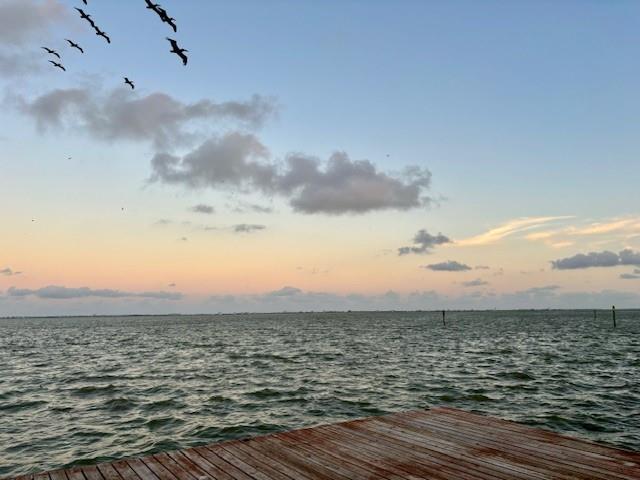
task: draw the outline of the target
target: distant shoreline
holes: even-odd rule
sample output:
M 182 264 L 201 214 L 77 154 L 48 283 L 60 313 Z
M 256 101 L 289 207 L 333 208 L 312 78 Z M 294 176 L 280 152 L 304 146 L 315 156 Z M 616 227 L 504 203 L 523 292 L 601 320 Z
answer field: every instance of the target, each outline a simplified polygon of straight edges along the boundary
M 17 319 L 38 319 L 71 318 L 119 318 L 142 317 L 197 317 L 220 316 L 255 315 L 284 315 L 307 314 L 342 314 L 393 313 L 424 313 L 439 314 L 444 310 L 440 309 L 432 310 L 327 310 L 318 311 L 314 310 L 302 311 L 251 312 L 207 313 L 192 313 L 142 314 L 116 314 L 112 315 L 104 314 L 70 315 L 15 316 L 0 316 L 0 320 Z M 594 310 L 598 312 L 610 312 L 610 308 L 602 308 L 598 309 L 588 308 L 523 308 L 519 309 L 445 309 L 447 313 L 498 312 L 550 312 L 575 311 L 593 312 Z M 640 311 L 640 307 L 635 307 L 631 308 L 616 308 L 616 312 L 633 312 Z

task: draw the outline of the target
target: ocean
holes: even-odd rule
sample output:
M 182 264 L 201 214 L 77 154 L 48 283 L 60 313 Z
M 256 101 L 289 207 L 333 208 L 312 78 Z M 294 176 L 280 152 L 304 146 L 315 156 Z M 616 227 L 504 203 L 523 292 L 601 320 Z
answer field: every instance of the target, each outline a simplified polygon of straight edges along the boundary
M 629 449 L 640 450 L 640 311 L 617 311 L 618 326 L 614 330 L 610 312 L 600 311 L 596 320 L 590 311 L 508 311 L 448 312 L 444 326 L 440 312 L 371 312 L 256 314 L 181 316 L 0 319 L 0 477 L 139 455 L 361 417 L 440 405 L 462 408 Z

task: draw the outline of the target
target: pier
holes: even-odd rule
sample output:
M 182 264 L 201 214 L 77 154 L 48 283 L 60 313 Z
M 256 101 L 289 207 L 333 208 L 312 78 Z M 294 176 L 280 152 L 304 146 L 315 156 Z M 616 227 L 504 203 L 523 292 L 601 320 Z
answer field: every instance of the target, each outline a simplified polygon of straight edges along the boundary
M 361 419 L 205 446 L 94 465 L 20 476 L 14 480 L 290 480 L 439 479 L 443 480 L 500 479 L 506 480 L 581 479 L 640 479 L 640 452 L 626 451 L 495 418 L 450 408 L 434 408 Z

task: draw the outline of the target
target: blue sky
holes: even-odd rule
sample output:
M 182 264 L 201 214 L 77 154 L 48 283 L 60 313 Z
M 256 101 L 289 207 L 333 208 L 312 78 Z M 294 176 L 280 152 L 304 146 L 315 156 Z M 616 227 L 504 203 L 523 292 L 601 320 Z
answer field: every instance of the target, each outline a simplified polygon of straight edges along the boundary
M 560 272 L 549 267 L 552 260 L 592 252 L 640 249 L 638 180 L 640 176 L 637 80 L 640 72 L 640 6 L 637 2 L 551 1 L 484 2 L 364 1 L 163 1 L 163 5 L 178 22 L 176 35 L 139 1 L 90 2 L 86 9 L 114 41 L 109 45 L 95 35 L 71 8 L 82 2 L 29 0 L 23 3 L 50 15 L 20 41 L 0 37 L 2 49 L 47 59 L 38 47 L 45 44 L 62 51 L 66 73 L 50 68 L 1 78 L 6 107 L 0 115 L 3 127 L 0 166 L 6 182 L 0 194 L 9 230 L 0 266 L 25 273 L 0 278 L 0 292 L 19 287 L 35 290 L 51 285 L 137 292 L 181 285 L 185 311 L 212 295 L 260 295 L 292 285 L 303 293 L 382 295 L 386 292 L 436 291 L 451 305 L 468 305 L 468 290 L 459 286 L 485 272 L 466 272 L 467 278 L 438 275 L 420 268 L 430 262 L 462 259 L 471 264 L 490 264 L 505 280 L 484 278 L 478 306 L 492 306 L 496 296 L 551 286 L 565 294 L 598 292 L 608 304 L 607 292 L 637 293 L 640 282 L 619 275 L 633 275 L 634 265 Z M 33 118 L 16 110 L 15 96 L 29 102 L 56 89 L 86 88 L 101 95 L 120 89 L 124 74 L 136 82 L 135 99 L 161 92 L 187 105 L 205 98 L 216 102 L 243 101 L 256 94 L 273 102 L 275 113 L 254 132 L 270 153 L 263 161 L 280 165 L 291 152 L 318 157 L 322 165 L 335 151 L 344 151 L 351 160 L 368 159 L 379 171 L 393 175 L 412 164 L 431 171 L 430 208 L 379 208 L 360 214 L 303 214 L 290 207 L 285 197 L 266 195 L 253 186 L 191 188 L 166 182 L 146 183 L 151 174 L 150 159 L 160 150 L 148 142 L 114 139 L 105 142 L 70 120 L 65 128 L 38 129 Z M 524 218 L 545 218 L 530 228 L 548 231 L 553 225 L 553 247 L 525 237 L 529 229 L 491 242 L 489 247 L 463 247 L 465 240 Z M 204 238 L 195 224 L 204 219 L 187 211 L 196 202 L 214 206 L 217 214 L 206 220 L 220 230 L 240 223 L 266 226 L 244 237 Z M 408 260 L 392 253 L 422 229 L 451 237 L 452 243 Z M 195 142 L 172 146 L 170 154 L 180 156 L 194 150 L 213 130 L 217 136 L 235 129 L 233 120 L 194 126 Z M 50 309 L 65 313 L 72 303 L 28 295 L 7 312 L 26 312 Z M 198 277 L 209 289 L 188 282 L 188 269 L 200 257 L 212 270 Z M 167 35 L 189 50 L 190 64 L 185 68 L 168 50 Z M 284 256 L 288 274 L 258 257 L 261 248 Z M 95 252 L 125 250 L 123 258 L 91 263 L 90 244 Z M 275 213 L 238 213 L 237 202 L 269 205 Z M 184 258 L 184 272 L 175 261 L 164 272 L 153 267 L 158 259 Z M 220 259 L 203 252 L 221 251 L 237 261 L 217 270 Z M 83 56 L 64 47 L 64 38 L 73 38 L 87 50 Z M 595 225 L 623 225 L 597 234 L 576 234 Z M 304 270 L 331 271 L 320 280 L 299 277 Z M 158 250 L 158 257 L 135 260 L 135 250 Z M 92 296 L 78 300 L 88 313 L 94 307 Z M 171 219 L 170 230 L 153 226 L 159 219 Z M 145 272 L 131 282 L 128 269 Z M 0 0 L 0 8 L 10 8 L 15 0 Z M 0 306 L 18 301 L 9 293 Z M 521 271 L 537 271 L 535 277 L 525 279 Z

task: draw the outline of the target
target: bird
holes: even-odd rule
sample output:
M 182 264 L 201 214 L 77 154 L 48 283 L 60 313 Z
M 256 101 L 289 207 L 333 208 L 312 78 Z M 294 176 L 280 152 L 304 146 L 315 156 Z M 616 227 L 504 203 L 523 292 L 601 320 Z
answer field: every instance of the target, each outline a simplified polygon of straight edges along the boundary
M 181 49 L 178 45 L 176 40 L 168 37 L 165 38 L 171 43 L 172 48 L 171 52 L 176 54 L 177 55 L 182 59 L 183 65 L 187 66 L 188 58 L 184 53 L 189 51 L 185 49 Z
M 82 18 L 88 21 L 93 28 L 96 28 L 96 26 L 94 22 L 91 18 L 91 15 L 86 14 L 82 9 L 75 7 L 74 7 L 80 14 L 81 18 Z
M 60 59 L 61 58 L 59 54 L 54 50 L 46 47 L 40 47 L 49 53 L 50 54 L 54 55 L 58 58 Z
M 66 72 L 66 70 L 64 66 L 59 63 L 55 62 L 51 60 L 48 61 L 53 64 L 55 67 L 59 68 L 64 71 Z
M 175 22 L 175 18 L 169 17 L 169 16 L 166 10 L 162 8 L 158 5 L 157 4 L 155 9 L 154 9 L 159 16 L 162 21 L 163 22 L 169 24 L 176 33 L 177 31 L 177 26 Z
M 175 18 L 169 17 L 168 18 L 168 15 L 166 16 L 161 17 L 162 21 L 170 25 L 174 32 L 177 32 L 177 26 L 175 22 Z
M 98 27 L 94 27 L 96 32 L 96 35 L 105 38 L 105 39 L 109 44 L 111 43 L 110 39 L 105 32 L 101 31 Z
M 126 85 L 127 83 L 131 88 L 132 90 L 135 89 L 135 85 L 134 84 L 131 80 L 126 77 L 123 77 Z
M 72 48 L 76 48 L 78 50 L 82 53 L 84 53 L 84 50 L 76 43 L 68 39 L 65 39 L 69 44 Z
M 153 3 L 149 0 L 145 0 L 147 6 L 145 7 L 148 9 L 154 10 L 157 14 L 157 10 L 160 6 L 159 4 L 155 4 Z

